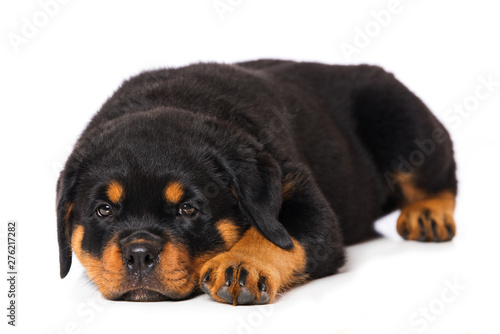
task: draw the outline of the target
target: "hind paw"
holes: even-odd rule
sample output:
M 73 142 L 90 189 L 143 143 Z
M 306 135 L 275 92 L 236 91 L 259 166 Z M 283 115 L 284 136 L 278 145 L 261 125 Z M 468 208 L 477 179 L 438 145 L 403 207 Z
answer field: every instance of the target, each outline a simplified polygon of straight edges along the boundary
M 430 241 L 438 242 L 451 240 L 456 235 L 456 227 L 453 215 L 454 203 L 455 203 L 453 195 L 446 193 L 439 196 L 415 202 L 403 208 L 400 216 L 397 222 L 397 231 L 405 240 Z

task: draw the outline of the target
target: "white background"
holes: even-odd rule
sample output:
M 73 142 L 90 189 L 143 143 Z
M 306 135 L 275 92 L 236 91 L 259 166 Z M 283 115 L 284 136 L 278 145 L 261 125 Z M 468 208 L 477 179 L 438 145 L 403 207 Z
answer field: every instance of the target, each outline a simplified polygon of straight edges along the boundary
M 498 266 L 500 223 L 498 216 L 500 125 L 499 11 L 491 0 L 459 1 L 401 0 L 390 18 L 381 11 L 393 8 L 389 0 L 339 1 L 317 1 L 221 0 L 232 8 L 220 16 L 210 0 L 188 1 L 94 1 L 73 0 L 49 9 L 51 16 L 45 15 L 39 2 L 6 0 L 0 5 L 1 39 L 0 86 L 0 129 L 1 165 L 0 182 L 1 261 L 6 262 L 6 224 L 9 219 L 19 220 L 18 328 L 6 326 L 7 287 L 5 278 L 0 286 L 1 332 L 38 333 L 137 333 L 153 331 L 167 333 L 322 333 L 339 334 L 362 333 L 444 333 L 475 334 L 500 333 L 499 313 L 500 281 Z M 124 79 L 143 70 L 206 61 L 232 62 L 263 57 L 326 62 L 333 64 L 368 63 L 381 65 L 393 73 L 427 103 L 449 129 L 454 139 L 460 186 L 456 212 L 458 235 L 451 243 L 429 244 L 402 241 L 395 231 L 396 212 L 377 223 L 385 238 L 348 248 L 349 264 L 337 275 L 312 282 L 287 292 L 273 306 L 253 307 L 234 307 L 213 302 L 205 295 L 183 302 L 139 303 L 109 302 L 102 299 L 86 278 L 76 259 L 68 277 L 61 281 L 59 276 L 55 213 L 55 185 L 59 171 L 77 137 L 91 117 Z M 352 58 L 342 52 L 341 45 L 359 46 Z M 16 48 L 9 40 L 24 33 L 28 38 Z M 38 32 L 30 31 L 26 22 L 39 24 Z M 489 79 L 497 84 L 488 88 L 480 81 Z M 370 36 L 363 38 L 360 32 L 367 29 Z M 6 273 L 6 263 L 1 263 L 2 276 Z M 466 111 L 462 114 L 457 113 L 457 106 Z

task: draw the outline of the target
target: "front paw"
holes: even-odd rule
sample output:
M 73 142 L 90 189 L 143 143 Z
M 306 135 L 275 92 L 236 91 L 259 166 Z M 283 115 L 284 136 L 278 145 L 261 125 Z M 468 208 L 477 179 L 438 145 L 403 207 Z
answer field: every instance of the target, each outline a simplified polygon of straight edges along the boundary
M 278 273 L 270 264 L 266 264 L 258 259 L 247 254 L 243 254 L 230 251 L 219 255 L 206 263 L 201 271 L 202 272 L 200 285 L 203 291 L 209 295 L 215 300 L 221 302 L 235 305 L 256 304 L 265 304 L 273 301 L 281 286 Z

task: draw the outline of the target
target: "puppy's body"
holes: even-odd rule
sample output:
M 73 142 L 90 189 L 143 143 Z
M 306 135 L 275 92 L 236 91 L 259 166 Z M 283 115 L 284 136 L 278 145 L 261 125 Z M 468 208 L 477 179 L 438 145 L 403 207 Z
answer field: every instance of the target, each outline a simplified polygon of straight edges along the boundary
M 407 239 L 437 241 L 451 239 L 456 231 L 452 215 L 456 191 L 455 164 L 448 134 L 423 103 L 390 74 L 371 66 L 337 66 L 269 60 L 261 60 L 233 65 L 201 64 L 181 68 L 146 72 L 127 81 L 106 103 L 84 131 L 58 183 L 59 238 L 61 249 L 61 275 L 69 270 L 72 248 L 84 264 L 104 295 L 112 299 L 141 300 L 177 299 L 189 296 L 198 284 L 216 300 L 236 304 L 271 302 L 277 292 L 297 281 L 333 274 L 344 264 L 343 246 L 373 237 L 373 221 L 398 207 L 403 209 L 397 229 Z M 149 270 L 129 264 L 131 259 L 143 259 L 129 255 L 128 243 L 144 245 L 154 259 Z M 108 205 L 113 214 L 103 217 L 94 214 L 99 205 Z M 183 205 L 195 208 L 194 214 L 186 214 Z M 95 273 L 88 268 L 100 267 Z

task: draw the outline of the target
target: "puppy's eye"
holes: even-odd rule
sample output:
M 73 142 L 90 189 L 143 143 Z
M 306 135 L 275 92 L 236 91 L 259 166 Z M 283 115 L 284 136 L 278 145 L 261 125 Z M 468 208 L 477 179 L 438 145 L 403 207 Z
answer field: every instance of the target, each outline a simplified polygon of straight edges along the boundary
M 191 216 L 197 213 L 198 210 L 192 206 L 188 204 L 182 204 L 179 210 L 179 214 L 183 215 L 184 216 Z
M 96 213 L 99 217 L 107 217 L 112 215 L 112 211 L 111 207 L 107 204 L 103 204 L 98 207 L 97 206 Z

